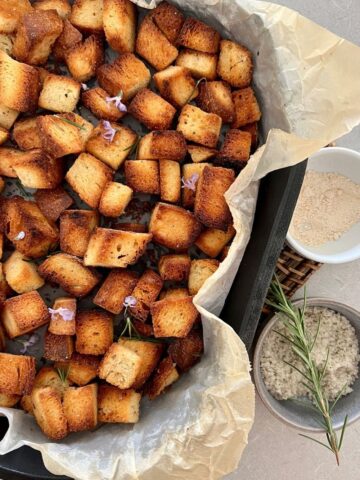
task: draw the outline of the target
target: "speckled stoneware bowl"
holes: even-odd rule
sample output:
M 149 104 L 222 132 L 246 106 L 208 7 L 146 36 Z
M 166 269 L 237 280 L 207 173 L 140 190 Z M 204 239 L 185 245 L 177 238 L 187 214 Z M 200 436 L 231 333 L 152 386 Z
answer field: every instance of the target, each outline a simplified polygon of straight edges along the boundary
M 261 374 L 260 363 L 262 347 L 265 339 L 273 327 L 276 320 L 274 316 L 265 327 L 260 336 L 256 345 L 253 360 L 253 371 L 256 388 L 263 402 L 270 412 L 280 420 L 293 427 L 309 432 L 318 432 L 322 431 L 314 417 L 315 412 L 310 408 L 293 400 L 278 401 L 267 390 Z M 339 429 L 342 425 L 345 417 L 347 414 L 349 424 L 360 418 L 360 378 L 358 378 L 353 385 L 353 392 L 341 398 L 336 405 L 333 416 L 335 429 Z M 346 317 L 351 323 L 355 329 L 360 343 L 360 313 L 347 305 L 331 300 L 320 298 L 310 298 L 306 301 L 308 306 L 325 307 L 340 313 Z M 296 306 L 301 306 L 304 302 L 301 300 L 292 302 Z

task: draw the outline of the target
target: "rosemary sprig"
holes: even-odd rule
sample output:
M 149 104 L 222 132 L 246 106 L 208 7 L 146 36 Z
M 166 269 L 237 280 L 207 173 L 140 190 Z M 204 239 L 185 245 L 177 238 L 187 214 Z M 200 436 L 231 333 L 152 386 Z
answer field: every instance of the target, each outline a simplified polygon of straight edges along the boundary
M 127 308 L 125 308 L 124 315 L 125 326 L 124 327 L 120 335 L 120 337 L 122 337 L 127 336 L 125 337 L 129 340 L 135 340 L 133 341 L 139 340 L 151 343 L 165 343 L 164 339 L 158 339 L 150 337 L 145 337 L 141 335 L 140 334 L 135 327 L 132 322 L 130 315 L 128 315 Z
M 285 295 L 278 278 L 276 276 L 270 287 L 270 294 L 271 300 L 266 301 L 267 304 L 287 316 L 281 320 L 287 329 L 288 333 L 287 335 L 280 334 L 291 343 L 293 350 L 303 365 L 303 371 L 287 362 L 286 363 L 300 373 L 304 379 L 303 383 L 311 393 L 314 405 L 317 411 L 321 416 L 321 425 L 324 429 L 328 444 L 319 441 L 306 435 L 299 434 L 329 449 L 335 456 L 337 464 L 339 466 L 339 453 L 342 446 L 343 440 L 348 418 L 346 414 L 341 430 L 340 439 L 335 431 L 333 425 L 332 413 L 335 406 L 343 391 L 340 392 L 337 398 L 331 405 L 325 393 L 322 385 L 322 381 L 324 377 L 329 357 L 329 350 L 324 366 L 320 369 L 314 362 L 311 355 L 319 330 L 319 324 L 314 339 L 311 339 L 306 329 L 304 321 L 306 308 L 306 291 L 304 294 L 304 303 L 302 308 L 296 308 L 292 303 Z
M 56 370 L 62 383 L 65 384 L 67 383 L 67 380 L 69 372 L 69 367 L 67 368 L 56 368 Z
M 62 121 L 78 128 L 78 129 L 86 131 L 86 128 L 83 126 L 66 118 L 60 116 L 55 114 L 56 115 L 52 115 L 58 119 L 62 120 Z
M 207 82 L 207 78 L 205 77 L 201 77 L 196 83 L 192 91 L 185 104 L 188 104 L 192 99 L 192 97 L 200 83 L 203 81 Z
M 138 136 L 136 141 L 134 143 L 127 147 L 121 150 L 124 151 L 129 151 L 129 154 L 127 155 L 131 156 L 132 154 L 138 146 L 142 137 L 140 136 Z M 136 156 L 137 158 L 137 155 Z

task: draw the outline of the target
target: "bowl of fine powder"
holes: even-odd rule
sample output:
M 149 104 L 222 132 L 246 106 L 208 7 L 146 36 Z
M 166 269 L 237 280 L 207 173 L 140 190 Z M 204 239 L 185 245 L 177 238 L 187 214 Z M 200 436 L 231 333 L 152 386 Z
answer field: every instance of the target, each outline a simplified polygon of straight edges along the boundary
M 309 158 L 307 170 L 287 236 L 288 243 L 299 253 L 305 257 L 323 263 L 346 263 L 360 258 L 360 153 L 349 149 L 337 147 L 330 147 L 321 150 Z

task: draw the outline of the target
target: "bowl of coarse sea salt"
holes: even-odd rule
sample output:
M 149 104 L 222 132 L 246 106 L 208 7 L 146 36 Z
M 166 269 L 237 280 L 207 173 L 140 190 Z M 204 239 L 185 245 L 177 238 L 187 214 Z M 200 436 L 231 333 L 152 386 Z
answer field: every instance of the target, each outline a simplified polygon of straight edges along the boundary
M 287 236 L 287 240 L 291 247 L 306 258 L 323 263 L 346 263 L 360 258 L 360 153 L 349 149 L 338 147 L 329 147 L 321 150 L 309 158 L 308 165 L 303 184 L 293 216 Z

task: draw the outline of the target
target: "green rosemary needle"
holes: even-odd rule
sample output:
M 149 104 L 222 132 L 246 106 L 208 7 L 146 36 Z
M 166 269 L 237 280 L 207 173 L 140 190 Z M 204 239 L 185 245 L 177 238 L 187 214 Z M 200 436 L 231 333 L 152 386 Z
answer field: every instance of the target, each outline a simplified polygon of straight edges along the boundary
M 60 116 L 55 114 L 56 115 L 52 115 L 58 119 L 62 120 L 62 121 L 78 128 L 78 129 L 86 131 L 86 128 L 83 126 L 66 118 Z
M 67 381 L 67 380 L 69 372 L 69 368 L 56 368 L 56 370 L 61 381 L 64 385 Z

